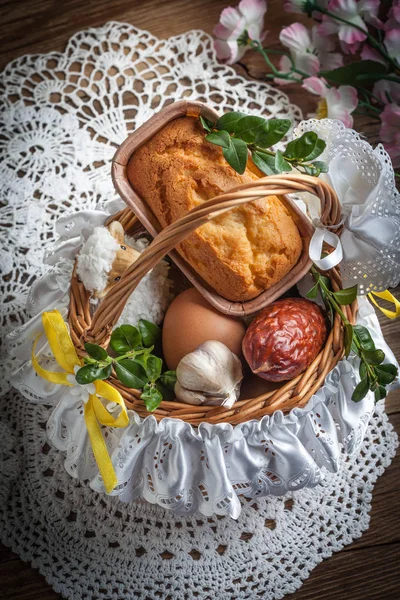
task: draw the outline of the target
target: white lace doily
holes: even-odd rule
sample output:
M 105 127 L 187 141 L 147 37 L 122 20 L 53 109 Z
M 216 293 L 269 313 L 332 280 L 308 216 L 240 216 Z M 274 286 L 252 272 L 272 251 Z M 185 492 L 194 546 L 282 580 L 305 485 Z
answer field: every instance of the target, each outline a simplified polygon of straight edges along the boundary
M 47 443 L 46 428 L 50 407 L 29 404 L 14 391 L 1 400 L 0 451 L 0 538 L 24 559 L 41 570 L 55 590 L 74 600 L 89 597 L 97 600 L 170 597 L 180 599 L 280 598 L 298 588 L 316 564 L 360 535 L 367 527 L 373 483 L 394 456 L 397 439 L 380 405 L 373 416 L 359 457 L 342 458 L 343 466 L 336 474 L 328 473 L 318 488 L 293 492 L 283 498 L 242 500 L 243 508 L 238 521 L 219 516 L 177 517 L 147 503 L 127 504 L 95 492 L 67 474 L 63 466 L 65 456 Z M 115 196 L 109 176 L 109 161 L 117 146 L 133 128 L 147 119 L 162 104 L 182 97 L 205 100 L 217 108 L 223 105 L 300 121 L 302 115 L 281 92 L 262 83 L 244 81 L 229 68 L 215 63 L 210 36 L 195 31 L 163 42 L 126 24 L 111 23 L 73 36 L 65 52 L 17 59 L 7 67 L 0 82 L 0 102 L 5 108 L 0 118 L 0 182 L 2 226 L 0 264 L 3 275 L 0 288 L 5 300 L 1 323 L 7 331 L 24 321 L 27 292 L 34 279 L 44 271 L 43 254 L 54 234 L 54 223 L 61 214 L 102 205 Z M 13 365 L 3 363 L 4 372 L 11 373 Z
M 326 478 L 317 488 L 290 493 L 285 496 L 242 500 L 242 513 L 236 522 L 229 517 L 194 515 L 187 517 L 178 517 L 146 502 L 124 504 L 116 498 L 98 494 L 69 476 L 63 467 L 64 455 L 47 444 L 46 425 L 50 412 L 49 407 L 33 405 L 14 393 L 0 400 L 0 413 L 5 420 L 0 429 L 0 539 L 43 574 L 55 590 L 71 600 L 109 600 L 158 600 L 165 597 L 174 600 L 235 600 L 239 598 L 273 600 L 295 591 L 318 563 L 360 536 L 368 528 L 373 484 L 394 456 L 397 439 L 380 402 L 371 421 L 361 452 L 357 457 L 342 459 L 342 467 L 337 474 L 326 473 Z
M 127 24 L 111 22 L 100 28 L 77 33 L 69 42 L 65 52 L 18 58 L 7 66 L 0 80 L 0 104 L 3 108 L 0 118 L 0 161 L 1 239 L 0 268 L 5 277 L 0 282 L 0 291 L 5 300 L 2 310 L 2 323 L 8 331 L 24 321 L 27 290 L 35 277 L 44 272 L 43 255 L 54 235 L 55 220 L 66 212 L 93 208 L 117 196 L 110 177 L 110 161 L 116 149 L 130 132 L 145 121 L 165 104 L 181 98 L 203 100 L 218 110 L 227 107 L 282 118 L 290 118 L 296 125 L 302 117 L 300 109 L 290 104 L 286 95 L 264 83 L 246 80 L 238 76 L 232 68 L 216 63 L 211 37 L 200 31 L 194 31 L 162 41 L 148 33 Z M 6 372 L 14 369 L 8 362 Z M 2 392 L 6 382 L 1 381 Z

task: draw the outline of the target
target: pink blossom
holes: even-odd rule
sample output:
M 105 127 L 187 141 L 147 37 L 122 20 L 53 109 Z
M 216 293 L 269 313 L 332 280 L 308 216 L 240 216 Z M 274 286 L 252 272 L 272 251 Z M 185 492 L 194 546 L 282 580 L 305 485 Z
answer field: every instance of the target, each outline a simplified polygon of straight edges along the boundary
M 377 16 L 379 8 L 380 0 L 330 0 L 328 4 L 328 10 L 339 18 L 346 20 L 349 24 L 345 23 L 327 15 L 323 15 L 322 21 L 318 29 L 321 36 L 329 35 L 337 33 L 344 52 L 353 54 L 358 51 L 361 42 L 365 40 L 367 36 L 367 27 L 365 22 L 372 23 L 375 27 L 382 28 L 382 24 Z
M 400 106 L 393 103 L 386 105 L 381 115 L 381 121 L 380 136 L 386 150 L 391 157 L 394 168 L 400 167 Z
M 400 25 L 396 28 L 390 29 L 385 27 L 386 32 L 385 33 L 384 44 L 389 55 L 394 58 L 400 63 Z
M 214 33 L 217 39 L 214 42 L 214 47 L 216 51 L 218 59 L 222 60 L 228 64 L 232 64 L 240 60 L 250 46 L 240 41 L 246 31 L 249 38 L 256 41 L 261 41 L 263 21 L 267 8 L 265 0 L 241 0 L 237 8 L 228 7 L 223 10 L 220 16 L 220 21 L 214 29 Z
M 330 70 L 341 66 L 343 61 L 343 56 L 338 53 L 331 52 L 334 48 L 334 41 L 330 38 L 322 39 L 318 34 L 317 27 L 313 27 L 310 34 L 303 24 L 297 23 L 291 25 L 281 30 L 280 37 L 281 43 L 289 49 L 293 61 L 296 68 L 310 75 L 315 75 L 321 70 Z M 281 72 L 286 73 L 290 72 L 292 64 L 290 60 L 287 56 L 283 56 L 280 61 L 280 68 Z M 301 79 L 301 75 L 293 73 L 294 77 Z M 283 81 L 287 84 L 287 80 L 279 80 L 280 84 Z
M 384 26 L 386 30 L 386 27 L 392 28 L 397 25 L 395 24 L 400 24 L 400 0 L 394 0 L 392 3 L 391 7 L 388 14 L 388 19 Z
M 365 43 L 362 48 L 361 54 L 361 58 L 364 60 L 371 60 L 375 62 L 379 62 L 386 65 L 386 61 L 385 60 L 380 53 L 370 46 L 369 44 Z
M 400 83 L 390 81 L 386 80 L 381 80 L 376 82 L 373 88 L 373 94 L 384 104 L 388 104 L 395 103 L 400 104 Z
M 389 55 L 394 58 L 400 63 L 400 0 L 394 0 L 388 14 L 388 19 L 384 25 L 385 35 L 384 44 Z
M 322 100 L 318 103 L 317 114 L 317 118 L 327 118 L 338 119 L 342 121 L 346 127 L 352 127 L 353 121 L 351 114 L 357 106 L 358 103 L 357 90 L 351 86 L 344 85 L 337 88 L 328 88 L 326 82 L 323 78 L 311 77 L 304 80 L 302 86 L 308 91 L 317 95 L 321 96 Z

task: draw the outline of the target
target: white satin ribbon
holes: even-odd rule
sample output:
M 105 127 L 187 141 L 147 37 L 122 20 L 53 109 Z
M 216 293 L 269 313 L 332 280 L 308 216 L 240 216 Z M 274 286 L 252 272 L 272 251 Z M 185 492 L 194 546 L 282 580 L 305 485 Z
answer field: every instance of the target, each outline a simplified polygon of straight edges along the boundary
M 318 268 L 324 271 L 326 271 L 338 265 L 343 260 L 343 249 L 338 235 L 321 225 L 319 219 L 314 219 L 313 222 L 316 228 L 310 242 L 309 249 L 309 257 Z M 325 257 L 321 258 L 322 251 L 324 242 L 325 242 L 334 248 L 334 251 Z M 339 223 L 335 228 L 339 226 Z

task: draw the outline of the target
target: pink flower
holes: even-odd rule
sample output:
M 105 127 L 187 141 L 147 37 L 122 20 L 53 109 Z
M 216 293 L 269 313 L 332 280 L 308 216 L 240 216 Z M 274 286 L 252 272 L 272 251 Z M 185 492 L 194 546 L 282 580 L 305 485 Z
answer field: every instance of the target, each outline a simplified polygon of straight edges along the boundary
M 384 44 L 389 55 L 400 63 L 400 24 L 397 28 L 387 29 L 384 40 Z
M 330 0 L 328 4 L 328 10 L 336 16 L 349 22 L 348 24 L 338 20 L 331 16 L 323 15 L 322 22 L 319 26 L 318 30 L 321 36 L 331 35 L 337 32 L 343 52 L 354 54 L 359 49 L 360 43 L 366 39 L 367 35 L 367 27 L 364 21 L 373 24 L 375 27 L 382 28 L 382 24 L 377 16 L 379 8 L 380 0 Z
M 303 24 L 295 23 L 281 30 L 280 38 L 281 43 L 288 48 L 296 68 L 310 75 L 315 75 L 321 70 L 330 70 L 338 67 L 342 65 L 343 59 L 342 55 L 330 51 L 334 49 L 334 43 L 331 38 L 322 39 L 318 34 L 317 27 L 313 27 L 310 34 Z M 288 57 L 283 56 L 280 61 L 280 70 L 285 73 L 290 72 L 291 68 L 291 62 Z M 294 73 L 294 77 L 301 79 L 300 75 Z M 283 81 L 288 82 L 285 80 L 279 80 L 280 84 Z
M 267 8 L 265 0 L 241 0 L 237 8 L 228 7 L 223 10 L 220 16 L 220 21 L 213 31 L 216 37 L 214 44 L 218 59 L 222 60 L 228 64 L 232 64 L 240 60 L 250 46 L 240 39 L 247 33 L 248 38 L 257 41 L 261 41 L 263 21 Z
M 394 58 L 400 63 L 400 0 L 396 0 L 394 1 L 388 14 L 388 19 L 384 25 L 385 34 L 384 43 L 385 46 L 389 55 Z
M 393 103 L 400 104 L 400 83 L 393 82 L 386 80 L 381 80 L 376 82 L 373 88 L 373 94 L 384 104 L 391 104 Z
M 358 103 L 357 90 L 351 86 L 344 85 L 337 88 L 328 88 L 324 79 L 316 77 L 311 77 L 304 80 L 302 86 L 308 91 L 317 95 L 321 96 L 322 100 L 318 103 L 317 114 L 317 118 L 326 118 L 339 119 L 347 127 L 352 127 L 353 121 L 351 114 L 357 106 Z
M 365 43 L 362 48 L 361 54 L 361 58 L 364 60 L 371 60 L 375 62 L 381 62 L 381 63 L 386 65 L 386 61 L 385 60 L 380 53 L 370 46 L 369 44 Z
M 380 136 L 386 150 L 391 157 L 394 168 L 400 167 L 400 106 L 393 103 L 386 105 L 381 115 L 381 121 Z

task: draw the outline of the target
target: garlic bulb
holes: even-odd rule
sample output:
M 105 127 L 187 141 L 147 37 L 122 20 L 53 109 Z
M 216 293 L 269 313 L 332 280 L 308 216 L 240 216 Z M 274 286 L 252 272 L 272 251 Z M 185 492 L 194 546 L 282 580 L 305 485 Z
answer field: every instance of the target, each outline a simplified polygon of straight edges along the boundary
M 189 404 L 198 405 L 202 404 L 213 405 L 222 405 L 230 408 L 239 397 L 240 391 L 240 385 L 243 378 L 241 362 L 238 357 L 234 354 L 222 343 L 218 341 L 210 340 L 200 345 L 192 352 L 186 355 L 179 363 L 176 370 L 177 381 L 175 385 L 175 394 L 177 399 Z

